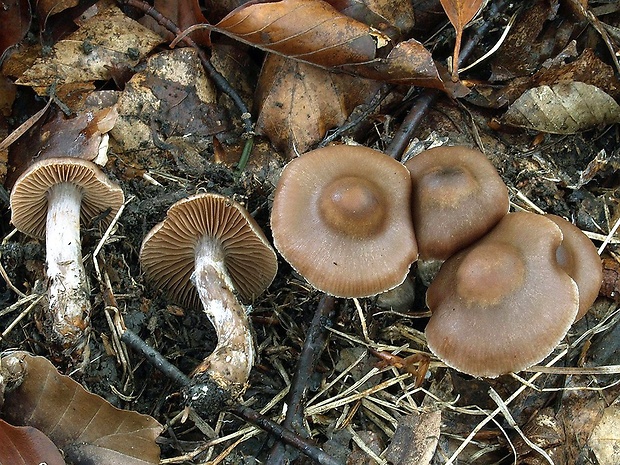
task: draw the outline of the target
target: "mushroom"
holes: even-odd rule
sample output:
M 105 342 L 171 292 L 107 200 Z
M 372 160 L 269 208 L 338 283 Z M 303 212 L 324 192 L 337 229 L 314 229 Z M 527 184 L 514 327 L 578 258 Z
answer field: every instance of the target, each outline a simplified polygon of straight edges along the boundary
M 49 313 L 45 319 L 44 330 L 53 343 L 58 344 L 66 354 L 82 354 L 87 341 L 86 335 L 90 316 L 90 291 L 82 261 L 80 230 L 80 220 L 86 224 L 96 217 L 106 227 L 124 202 L 124 194 L 120 187 L 109 180 L 96 164 L 86 160 L 68 157 L 43 159 L 30 166 L 17 180 L 12 188 L 10 200 L 12 224 L 21 232 L 46 242 L 46 272 L 49 283 L 48 291 Z
M 542 215 L 522 212 L 508 214 L 483 238 L 446 260 L 427 292 L 427 304 L 432 313 L 426 329 L 427 344 L 435 355 L 449 366 L 468 374 L 481 377 L 496 377 L 506 373 L 519 371 L 538 363 L 551 353 L 567 332 L 574 320 L 579 306 L 579 292 L 575 282 L 558 263 L 556 252 L 562 243 L 563 235 L 556 223 Z
M 165 288 L 172 299 L 183 306 L 198 307 L 202 302 L 202 307 L 214 328 L 218 339 L 215 349 L 192 373 L 192 385 L 185 394 L 190 402 L 202 411 L 215 412 L 241 395 L 245 390 L 255 356 L 252 334 L 246 310 L 236 297 L 237 292 L 243 299 L 250 301 L 265 290 L 274 279 L 277 269 L 277 257 L 257 223 L 239 203 L 218 194 L 202 193 L 180 200 L 171 206 L 165 219 L 154 227 L 144 239 L 140 253 L 140 259 L 146 275 L 156 286 Z
M 561 217 L 549 214 L 545 216 L 555 222 L 560 228 L 563 234 L 563 240 L 556 252 L 557 260 L 560 265 L 576 283 L 579 291 L 579 308 L 576 321 L 584 316 L 597 298 L 601 287 L 603 278 L 602 263 L 595 246 L 590 240 L 578 227 Z
M 412 196 L 412 210 L 413 222 L 421 260 L 444 260 L 457 251 L 472 243 L 486 233 L 509 211 L 509 200 L 507 188 L 494 167 L 484 154 L 475 149 L 459 146 L 442 146 L 423 151 L 405 163 L 410 172 L 413 185 Z
M 375 295 L 398 286 L 406 278 L 410 265 L 417 259 L 417 248 L 412 225 L 410 205 L 411 183 L 407 169 L 401 164 L 383 153 L 365 147 L 340 145 L 321 148 L 304 154 L 286 165 L 276 188 L 271 217 L 271 224 L 275 246 L 288 263 L 314 287 L 336 297 L 365 297 Z

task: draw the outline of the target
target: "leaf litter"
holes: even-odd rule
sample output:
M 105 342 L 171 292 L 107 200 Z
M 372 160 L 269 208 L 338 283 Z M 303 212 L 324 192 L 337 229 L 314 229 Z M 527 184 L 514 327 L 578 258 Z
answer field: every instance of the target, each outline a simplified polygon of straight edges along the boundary
M 437 19 L 421 22 L 424 13 L 396 1 L 340 2 L 287 2 L 225 2 L 229 10 L 211 18 L 208 8 L 201 13 L 221 30 L 225 26 L 231 39 L 212 33 L 213 47 L 233 47 L 237 61 L 255 64 L 237 67 L 236 75 L 221 67 L 233 88 L 239 84 L 245 102 L 256 111 L 257 130 L 268 137 L 255 139 L 246 170 L 235 168 L 246 146 L 237 111 L 190 48 L 167 51 L 155 48 L 165 41 L 134 21 L 141 18 L 136 12 L 98 4 L 99 22 L 70 9 L 49 10 L 52 18 L 73 22 L 77 30 L 54 42 L 51 55 L 27 39 L 7 58 L 2 69 L 10 84 L 18 78 L 18 101 L 37 102 L 29 87 L 45 97 L 54 83 L 57 87 L 55 107 L 63 103 L 73 112 L 69 118 L 54 110 L 9 148 L 12 155 L 1 164 L 11 170 L 50 148 L 29 142 L 50 131 L 60 140 L 57 147 L 84 151 L 72 142 L 87 130 L 77 124 L 75 132 L 63 130 L 92 112 L 118 110 L 105 169 L 120 182 L 131 198 L 114 227 L 105 233 L 91 226 L 84 234 L 84 248 L 97 253 L 86 257 L 95 308 L 91 338 L 91 364 L 74 378 L 118 407 L 146 412 L 168 425 L 158 440 L 165 463 L 245 463 L 248 456 L 274 464 L 267 435 L 226 412 L 212 420 L 184 411 L 176 387 L 118 341 L 110 315 L 112 311 L 187 374 L 215 347 L 214 334 L 201 314 L 170 305 L 164 295 L 144 282 L 136 255 L 143 237 L 173 202 L 202 189 L 239 199 L 268 232 L 270 196 L 285 160 L 317 145 L 329 130 L 353 123 L 339 138 L 382 149 L 389 144 L 409 107 L 423 91 L 407 89 L 413 83 L 444 89 L 452 80 L 442 69 L 455 50 L 455 33 L 438 1 L 425 10 Z M 577 105 L 604 92 L 610 109 L 619 94 L 612 61 L 598 41 L 618 45 L 612 33 L 603 39 L 599 31 L 618 27 L 618 11 L 600 9 L 595 1 L 583 11 L 599 15 L 596 22 L 557 8 L 557 2 L 531 1 L 522 10 L 487 16 L 493 5 L 484 6 L 476 23 L 462 32 L 465 43 L 480 23 L 497 25 L 472 52 L 482 56 L 513 12 L 518 20 L 493 56 L 459 75 L 472 91 L 466 100 L 438 99 L 422 118 L 411 145 L 426 148 L 440 140 L 482 147 L 509 186 L 513 209 L 538 210 L 568 217 L 595 239 L 607 261 L 605 294 L 545 363 L 526 372 L 493 380 L 475 380 L 447 368 L 427 350 L 423 330 L 427 315 L 422 281 L 415 279 L 413 304 L 378 306 L 374 299 L 339 303 L 326 350 L 308 381 L 309 397 L 299 419 L 290 426 L 297 435 L 314 438 L 341 463 L 525 463 L 585 464 L 593 455 L 601 463 L 615 463 L 609 430 L 618 422 L 613 407 L 618 398 L 617 313 L 617 193 L 618 126 L 591 111 L 559 136 L 552 128 L 565 127 L 564 104 L 545 100 L 539 122 L 507 126 L 506 112 L 535 89 L 570 84 L 578 94 Z M 297 274 L 284 266 L 269 292 L 253 301 L 252 314 L 259 356 L 245 399 L 255 409 L 279 422 L 285 416 L 287 391 L 296 389 L 291 379 L 319 298 Z M 44 287 L 41 244 L 12 232 L 7 220 L 3 225 L 0 272 L 4 278 L 1 347 L 18 347 L 48 356 L 63 373 L 72 372 L 38 335 L 37 293 Z M 382 84 L 332 73 L 337 70 L 390 82 L 392 98 L 359 121 L 349 114 L 358 103 L 368 103 Z M 164 12 L 185 28 L 202 20 L 191 0 Z M 36 109 L 18 112 L 7 86 L 5 134 L 35 113 Z M 322 41 L 316 42 L 307 21 L 315 11 L 324 16 Z M 140 46 L 108 33 L 129 24 Z M 358 32 L 335 41 L 343 24 Z M 294 448 L 281 456 L 302 464 Z M 277 52 L 267 59 L 249 45 Z M 80 450 L 89 456 L 101 450 L 97 444 Z M 307 57 L 317 58 L 320 68 L 310 68 Z M 344 15 L 353 5 L 364 14 Z M 85 103 L 90 97 L 99 102 L 95 110 Z M 150 429 L 150 447 L 159 431 Z M 63 452 L 79 450 L 63 443 Z M 62 62 L 62 49 L 71 60 Z

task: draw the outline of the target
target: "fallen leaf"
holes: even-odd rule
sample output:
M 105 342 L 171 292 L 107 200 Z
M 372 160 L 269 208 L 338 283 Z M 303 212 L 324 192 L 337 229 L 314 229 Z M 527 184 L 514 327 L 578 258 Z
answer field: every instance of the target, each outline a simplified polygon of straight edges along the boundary
M 506 124 L 556 134 L 571 134 L 603 124 L 611 124 L 620 122 L 620 107 L 613 98 L 597 87 L 579 82 L 563 82 L 549 86 L 541 86 L 528 90 L 509 107 L 503 119 Z
M 29 426 L 13 426 L 3 420 L 0 419 L 0 465 L 30 465 L 34 464 L 59 465 L 65 465 L 65 461 L 55 445 L 47 436 L 37 429 Z
M 233 11 L 215 26 L 214 30 L 264 50 L 335 71 L 349 72 L 365 77 L 397 84 L 414 85 L 437 88 L 454 94 L 463 90 L 446 87 L 429 52 L 418 42 L 413 39 L 394 45 L 390 37 L 378 30 L 344 15 L 322 0 L 281 0 L 266 3 L 251 1 Z
M 460 53 L 461 44 L 463 31 L 466 25 L 471 21 L 481 8 L 483 0 L 440 0 L 445 12 L 454 28 L 456 32 L 456 36 L 452 62 L 452 78 L 454 82 L 458 81 L 458 70 L 459 62 L 458 58 Z
M 429 464 L 434 455 L 439 440 L 441 423 L 441 411 L 435 410 L 428 412 L 423 412 L 419 414 L 411 414 L 404 416 L 399 420 L 397 428 L 391 442 L 386 451 L 385 458 L 395 465 L 406 465 L 410 464 L 425 465 Z
M 36 60 L 32 67 L 25 71 L 15 83 L 22 85 L 35 87 L 39 95 L 44 95 L 50 85 L 56 83 L 60 86 L 75 83 L 91 83 L 98 80 L 109 80 L 111 76 L 110 68 L 121 63 L 126 63 L 130 66 L 134 66 L 162 40 L 159 36 L 125 15 L 117 7 L 111 7 L 86 20 L 76 32 L 55 44 L 49 57 L 42 57 Z
M 205 72 L 195 50 L 187 47 L 162 52 L 149 58 L 143 71 L 135 74 L 127 84 L 119 99 L 118 106 L 119 117 L 117 123 L 110 133 L 123 152 L 157 150 L 179 148 L 179 156 L 185 155 L 176 142 L 191 143 L 195 150 L 210 143 L 209 137 L 227 128 L 222 110 L 216 104 L 216 95 L 214 87 Z M 204 159 L 199 161 L 204 166 Z
M 604 409 L 602 417 L 592 432 L 588 444 L 597 459 L 599 464 L 616 464 L 620 463 L 620 450 L 617 445 L 620 444 L 620 407 L 617 405 L 613 405 Z
M 323 69 L 276 55 L 270 54 L 265 61 L 259 79 L 256 98 L 258 109 L 256 128 L 257 133 L 267 135 L 275 147 L 282 151 L 290 158 L 305 152 L 321 140 L 329 129 L 342 125 L 356 105 L 364 102 L 365 98 L 372 97 L 379 87 L 371 81 L 344 75 L 330 73 Z
M 0 58 L 6 49 L 20 42 L 26 34 L 29 28 L 31 20 L 31 16 L 30 3 L 26 0 L 9 0 L 3 2 L 0 11 L 0 24 L 3 26 L 0 29 Z
M 1 359 L 2 367 L 8 367 L 14 375 L 20 371 L 22 375 L 16 386 L 7 386 L 2 416 L 13 424 L 32 426 L 46 434 L 65 455 L 70 463 L 83 464 L 89 463 L 135 465 L 159 464 L 160 449 L 155 440 L 162 430 L 161 425 L 149 416 L 130 411 L 118 409 L 99 396 L 89 393 L 79 384 L 67 376 L 61 375 L 47 359 L 22 352 L 14 352 Z

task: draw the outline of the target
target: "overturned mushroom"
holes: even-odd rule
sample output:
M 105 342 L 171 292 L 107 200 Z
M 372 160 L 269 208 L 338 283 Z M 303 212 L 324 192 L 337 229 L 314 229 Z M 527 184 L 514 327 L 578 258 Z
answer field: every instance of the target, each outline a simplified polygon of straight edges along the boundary
M 87 340 L 86 335 L 90 314 L 89 287 L 82 262 L 80 222 L 88 223 L 97 216 L 106 227 L 124 202 L 124 195 L 120 187 L 110 181 L 97 165 L 89 161 L 75 158 L 48 158 L 34 164 L 18 178 L 13 187 L 10 200 L 12 216 L 11 221 L 18 230 L 39 239 L 45 238 L 49 305 L 49 313 L 44 320 L 44 330 L 54 343 L 59 345 L 67 354 L 75 352 L 74 356 L 81 354 Z
M 488 231 L 508 212 L 509 200 L 507 188 L 494 167 L 482 152 L 462 146 L 444 146 L 430 149 L 422 152 L 405 163 L 410 172 L 413 185 L 412 196 L 412 209 L 413 223 L 421 259 L 426 260 L 433 259 L 444 260 L 454 253 L 475 241 Z
M 579 310 L 575 320 L 581 319 L 592 305 L 598 296 L 603 280 L 602 262 L 595 246 L 581 230 L 565 219 L 555 215 L 546 215 L 546 217 L 555 222 L 560 228 L 563 234 L 563 240 L 556 252 L 557 260 L 560 265 L 576 283 L 579 291 Z
M 277 258 L 259 226 L 244 208 L 235 201 L 216 194 L 198 194 L 178 202 L 171 206 L 165 219 L 151 230 L 143 242 L 140 254 L 141 263 L 147 276 L 155 285 L 164 287 L 178 304 L 194 307 L 201 305 L 217 333 L 218 342 L 214 350 L 194 371 L 190 388 L 186 394 L 190 403 L 200 407 L 201 411 L 215 412 L 244 393 L 255 356 L 252 334 L 246 310 L 235 297 L 236 292 L 244 299 L 251 300 L 266 289 L 274 279 L 277 269 Z
M 271 217 L 274 244 L 283 257 L 315 288 L 338 297 L 363 297 L 375 295 L 395 287 L 404 281 L 410 266 L 417 259 L 417 248 L 411 223 L 410 202 L 411 184 L 407 168 L 383 153 L 364 147 L 343 145 L 318 149 L 302 155 L 288 164 L 284 169 L 276 189 Z
M 559 227 L 545 216 L 523 212 L 508 214 L 482 239 L 449 258 L 443 265 L 427 293 L 427 302 L 432 314 L 426 329 L 427 342 L 430 350 L 449 366 L 474 376 L 493 377 L 527 368 L 544 359 L 564 337 L 574 320 L 579 306 L 579 297 L 577 285 L 558 263 L 556 252 L 562 243 L 563 236 Z

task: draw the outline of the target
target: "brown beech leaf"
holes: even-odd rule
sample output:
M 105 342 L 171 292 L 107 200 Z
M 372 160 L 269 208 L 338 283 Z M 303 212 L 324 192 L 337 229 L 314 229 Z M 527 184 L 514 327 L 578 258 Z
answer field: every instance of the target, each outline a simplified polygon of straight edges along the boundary
M 2 415 L 13 424 L 33 426 L 49 436 L 57 447 L 63 451 L 68 461 L 74 464 L 111 464 L 138 465 L 159 464 L 160 450 L 155 441 L 162 430 L 161 425 L 149 416 L 116 408 L 102 398 L 86 391 L 82 386 L 67 376 L 61 375 L 47 359 L 22 352 L 14 352 L 2 358 L 1 363 L 13 373 L 22 373 L 21 382 L 13 391 L 8 385 Z
M 452 77 L 455 82 L 458 80 L 458 59 L 460 52 L 462 36 L 464 28 L 474 17 L 480 9 L 484 0 L 440 0 L 445 12 L 456 31 L 456 36 L 452 64 Z
M 23 465 L 40 464 L 44 463 L 47 465 L 65 465 L 65 461 L 55 445 L 47 436 L 37 429 L 29 426 L 14 426 L 0 419 L 0 465 Z
M 509 125 L 531 129 L 543 132 L 559 134 L 571 134 L 591 128 L 601 124 L 612 124 L 620 122 L 620 107 L 616 101 L 598 87 L 580 82 L 562 82 L 549 86 L 540 86 L 527 91 L 510 106 L 504 116 L 504 122 Z
M 395 46 L 389 36 L 374 28 L 344 15 L 322 0 L 282 0 L 263 3 L 253 0 L 236 9 L 219 22 L 213 29 L 258 48 L 334 71 L 344 71 L 377 80 L 383 80 L 391 83 L 432 87 L 451 92 L 444 84 L 428 50 L 412 39 Z
M 43 23 L 46 21 L 49 16 L 59 13 L 69 8 L 75 7 L 79 2 L 79 0 L 36 0 L 36 6 L 37 12 Z
M 379 85 L 373 81 L 346 75 L 330 73 L 323 69 L 276 55 L 270 54 L 266 59 L 261 72 L 258 85 L 256 99 L 258 107 L 257 132 L 268 136 L 275 147 L 285 152 L 288 157 L 294 157 L 296 153 L 303 153 L 322 139 L 328 129 L 342 125 L 355 107 L 378 90 Z

